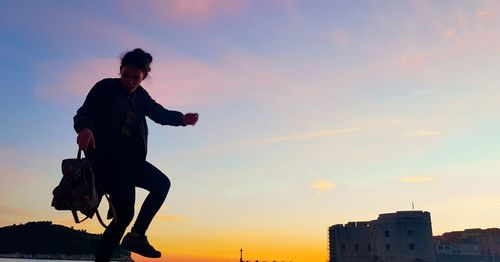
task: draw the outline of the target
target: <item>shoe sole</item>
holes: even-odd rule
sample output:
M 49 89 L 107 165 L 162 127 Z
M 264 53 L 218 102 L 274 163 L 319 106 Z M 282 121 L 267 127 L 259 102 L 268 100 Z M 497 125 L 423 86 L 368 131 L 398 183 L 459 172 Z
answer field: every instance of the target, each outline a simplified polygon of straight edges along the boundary
M 145 254 L 141 253 L 136 250 L 135 249 L 123 244 L 121 244 L 121 247 L 129 251 L 140 255 L 148 258 L 159 258 L 161 257 L 161 253 L 158 255 L 153 255 Z

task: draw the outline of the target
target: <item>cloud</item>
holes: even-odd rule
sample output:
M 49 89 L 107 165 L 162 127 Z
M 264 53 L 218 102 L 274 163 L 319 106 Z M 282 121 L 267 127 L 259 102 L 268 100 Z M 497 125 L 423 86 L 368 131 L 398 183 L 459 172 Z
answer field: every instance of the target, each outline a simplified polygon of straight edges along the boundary
M 442 135 L 442 132 L 429 130 L 422 130 L 414 132 L 408 134 L 408 136 L 415 137 L 425 137 L 438 136 Z
M 143 2 L 139 2 L 131 0 L 117 0 L 115 3 L 119 9 L 123 11 L 127 16 L 142 22 L 147 21 L 194 26 L 206 26 L 219 19 L 228 17 L 232 19 L 236 17 L 249 16 L 253 10 L 270 9 L 274 9 L 286 12 L 293 22 L 300 22 L 304 20 L 302 15 L 295 0 L 277 0 L 257 2 L 258 1 L 244 0 L 233 1 L 223 0 L 171 0 L 167 1 L 159 0 L 152 0 Z M 140 9 L 143 12 L 136 12 Z
M 455 43 L 456 45 L 464 47 L 469 45 L 468 44 L 463 36 L 459 35 L 455 28 L 450 28 L 443 31 L 442 34 L 445 38 Z
M 358 128 L 347 128 L 345 129 L 336 129 L 323 131 L 313 132 L 306 132 L 304 133 L 287 135 L 270 137 L 271 138 L 265 138 L 249 140 L 235 141 L 223 144 L 216 145 L 212 147 L 206 149 L 201 153 L 210 155 L 223 153 L 228 152 L 233 152 L 238 150 L 245 149 L 258 146 L 264 146 L 281 143 L 295 141 L 301 141 L 306 140 L 319 139 L 329 137 L 333 137 L 345 134 L 356 132 L 362 130 Z
M 406 56 L 405 56 L 402 62 L 402 65 L 405 66 L 417 67 L 423 65 L 425 61 L 425 58 L 423 54 L 414 54 Z
M 338 82 L 345 78 L 345 74 L 332 74 L 316 65 L 305 66 L 301 65 L 284 66 L 279 62 L 257 56 L 239 53 L 231 53 L 225 55 L 218 61 L 211 63 L 186 57 L 172 56 L 156 56 L 152 66 L 151 78 L 146 79 L 142 84 L 158 102 L 167 106 L 204 105 L 218 106 L 240 100 L 254 102 L 267 106 L 290 106 L 290 101 L 294 101 L 297 106 L 321 99 L 325 99 L 325 94 L 322 88 L 311 89 L 310 85 L 321 85 Z M 102 78 L 109 77 L 118 77 L 119 57 L 109 57 L 107 58 L 95 58 L 73 62 L 63 61 L 50 61 L 40 68 L 39 77 L 35 88 L 35 92 L 39 98 L 53 103 L 74 104 L 76 99 L 81 102 L 86 94 L 95 83 Z M 333 94 L 342 88 L 340 84 L 333 87 L 329 87 L 328 91 L 333 97 L 338 98 Z M 57 74 L 49 71 L 54 68 L 61 68 L 61 72 Z M 312 71 L 316 74 L 304 74 L 304 71 Z M 329 103 L 334 102 L 329 98 Z
M 479 18 L 492 17 L 494 17 L 496 15 L 495 12 L 488 10 L 479 10 L 475 12 L 475 16 Z
M 169 1 L 157 0 L 148 1 L 140 3 L 136 1 L 125 1 L 116 1 L 117 6 L 129 15 L 138 18 L 156 19 L 162 21 L 194 25 L 200 25 L 206 22 L 209 22 L 219 17 L 228 16 L 234 16 L 240 14 L 248 3 L 248 1 L 207 0 L 191 0 L 187 1 L 183 0 L 173 0 Z M 140 13 L 137 13 L 137 9 L 144 10 Z M 144 17 L 146 15 L 149 17 Z
M 408 94 L 402 95 L 397 95 L 392 97 L 387 100 L 390 101 L 402 101 L 414 99 L 418 98 L 424 95 L 426 95 L 432 93 L 432 91 L 431 90 L 419 89 L 414 89 L 416 90 L 411 90 Z
M 400 182 L 407 183 L 421 183 L 430 182 L 435 180 L 435 177 L 429 176 L 409 176 L 405 177 L 401 177 L 399 180 Z
M 0 206 L 0 214 L 3 216 L 20 216 L 29 217 L 33 215 L 33 214 L 28 211 L 28 210 L 16 207 L 4 206 Z
M 301 140 L 316 139 L 320 138 L 337 136 L 342 134 L 346 134 L 356 132 L 362 130 L 359 128 L 350 128 L 348 129 L 338 129 L 330 130 L 315 132 L 310 132 L 298 134 L 281 136 L 277 136 L 266 139 L 261 140 L 256 143 L 258 144 L 271 144 L 284 142 Z
M 340 46 L 345 46 L 349 45 L 351 41 L 351 37 L 347 30 L 343 28 L 336 28 L 334 31 L 326 34 L 322 37 L 329 43 Z
M 333 190 L 336 186 L 337 185 L 333 182 L 329 180 L 316 180 L 311 183 L 311 187 L 317 191 L 319 192 L 323 192 Z
M 281 10 L 285 10 L 292 19 L 292 21 L 296 23 L 300 23 L 304 21 L 304 17 L 300 11 L 298 5 L 297 0 L 273 0 L 268 2 L 272 4 L 270 5 L 273 6 Z
M 166 5 L 164 10 L 167 11 L 167 15 L 173 15 L 177 19 L 182 19 L 195 20 L 199 19 L 203 20 L 211 18 L 218 15 L 229 14 L 234 13 L 240 9 L 241 5 L 238 1 L 216 0 L 192 0 L 188 1 L 180 0 L 174 0 L 169 2 L 161 1 L 160 2 Z
M 183 222 L 191 220 L 188 217 L 175 215 L 158 215 L 157 218 L 158 220 L 163 221 L 168 221 Z
M 498 13 L 500 9 L 497 4 L 490 5 L 486 4 L 485 6 L 473 13 L 465 11 L 459 11 L 458 14 L 450 15 L 449 19 L 444 21 L 448 28 L 442 31 L 442 35 L 444 38 L 449 40 L 459 47 L 464 48 L 464 47 L 471 48 L 480 48 L 485 46 L 489 47 L 497 42 L 500 37 L 497 29 L 497 25 L 499 21 Z M 462 8 L 465 10 L 468 8 Z
M 65 65 L 65 61 L 55 61 L 48 63 L 40 69 L 39 78 L 34 88 L 36 96 L 45 101 L 61 104 L 74 104 L 75 99 L 81 100 L 82 104 L 85 96 L 95 83 L 104 78 L 111 77 L 117 77 L 119 69 L 119 59 L 96 59 L 83 60 Z M 53 68 L 60 68 L 60 72 L 56 74 L 53 73 Z

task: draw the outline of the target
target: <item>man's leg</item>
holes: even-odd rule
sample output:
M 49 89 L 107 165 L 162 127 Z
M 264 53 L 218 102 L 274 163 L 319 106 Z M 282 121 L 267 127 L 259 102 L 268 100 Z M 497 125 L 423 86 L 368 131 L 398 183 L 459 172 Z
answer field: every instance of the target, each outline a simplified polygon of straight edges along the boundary
M 145 161 L 141 172 L 135 181 L 135 185 L 148 191 L 149 193 L 144 202 L 141 208 L 132 230 L 132 231 L 142 235 L 144 235 L 152 220 L 162 205 L 166 197 L 170 187 L 170 180 L 159 170 L 151 164 Z
M 110 199 L 116 211 L 116 216 L 104 232 L 95 255 L 95 262 L 108 262 L 119 243 L 127 227 L 133 219 L 134 213 L 135 191 L 135 187 L 132 185 L 127 185 L 119 184 L 110 191 L 111 199 Z
M 161 253 L 151 246 L 146 238 L 145 233 L 151 222 L 163 203 L 170 187 L 170 181 L 164 174 L 148 162 L 144 161 L 144 163 L 141 167 L 139 172 L 135 178 L 135 185 L 149 191 L 149 193 L 144 202 L 131 232 L 126 235 L 122 242 L 122 246 L 130 251 L 137 253 L 144 256 L 156 258 L 161 257 Z

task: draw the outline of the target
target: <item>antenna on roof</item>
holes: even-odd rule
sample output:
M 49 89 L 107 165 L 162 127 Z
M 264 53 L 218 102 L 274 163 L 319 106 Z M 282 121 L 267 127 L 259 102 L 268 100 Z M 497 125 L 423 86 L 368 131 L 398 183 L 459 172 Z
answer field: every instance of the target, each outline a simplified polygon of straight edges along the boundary
M 412 200 L 412 210 L 414 210 L 414 202 Z

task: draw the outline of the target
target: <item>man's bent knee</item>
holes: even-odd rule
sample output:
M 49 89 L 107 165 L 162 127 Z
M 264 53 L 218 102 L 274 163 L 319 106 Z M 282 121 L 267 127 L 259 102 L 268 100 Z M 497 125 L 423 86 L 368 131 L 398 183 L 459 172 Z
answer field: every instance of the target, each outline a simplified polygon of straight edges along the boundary
M 158 189 L 158 193 L 166 196 L 170 188 L 171 184 L 171 183 L 168 177 L 164 175 L 163 174 L 162 178 L 158 184 L 159 188 Z

